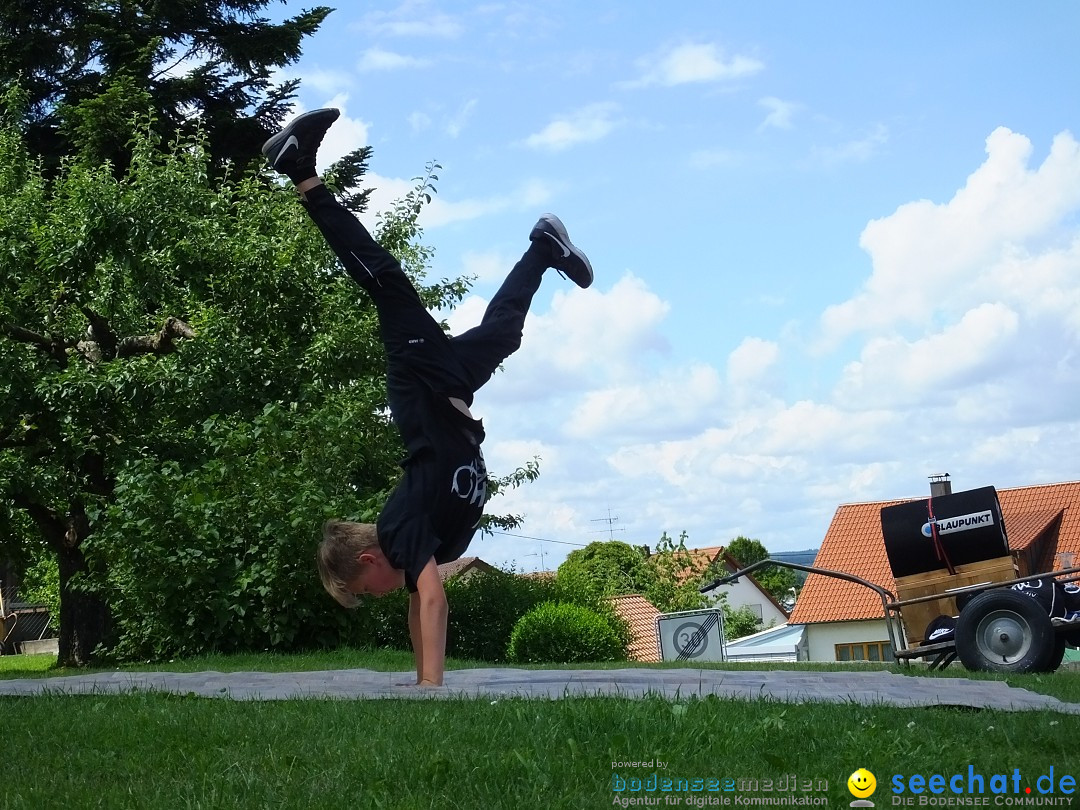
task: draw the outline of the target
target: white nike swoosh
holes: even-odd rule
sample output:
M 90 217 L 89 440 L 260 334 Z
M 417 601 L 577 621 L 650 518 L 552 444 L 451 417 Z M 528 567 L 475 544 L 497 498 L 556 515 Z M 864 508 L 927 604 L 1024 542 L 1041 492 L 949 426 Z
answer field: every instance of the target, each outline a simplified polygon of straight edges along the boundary
M 569 257 L 570 253 L 569 249 L 560 241 L 553 236 L 550 236 L 563 251 L 563 257 Z
M 298 148 L 298 141 L 295 135 L 289 137 L 286 141 L 284 146 L 279 153 L 279 158 L 290 146 Z

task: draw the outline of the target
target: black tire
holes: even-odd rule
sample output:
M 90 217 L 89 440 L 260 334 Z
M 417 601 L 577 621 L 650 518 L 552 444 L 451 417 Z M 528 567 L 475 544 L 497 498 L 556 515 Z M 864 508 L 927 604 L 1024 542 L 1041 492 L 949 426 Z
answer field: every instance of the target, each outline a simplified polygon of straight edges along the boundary
M 1050 657 L 1045 671 L 1050 672 L 1056 671 L 1063 661 L 1067 644 L 1065 635 L 1061 633 L 1056 633 L 1052 655 Z
M 1032 598 L 1016 591 L 997 589 L 983 592 L 972 598 L 960 613 L 957 623 L 956 636 L 956 653 L 966 669 L 1015 673 L 1049 671 L 1051 661 L 1057 652 L 1056 633 L 1044 608 Z
M 970 592 L 960 594 L 955 597 L 958 612 L 962 611 L 975 595 L 978 593 Z

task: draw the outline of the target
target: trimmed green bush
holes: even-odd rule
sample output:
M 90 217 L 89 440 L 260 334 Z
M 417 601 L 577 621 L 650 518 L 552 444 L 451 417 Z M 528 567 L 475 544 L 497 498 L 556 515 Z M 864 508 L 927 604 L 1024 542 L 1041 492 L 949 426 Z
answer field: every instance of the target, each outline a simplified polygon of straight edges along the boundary
M 611 604 L 594 593 L 569 589 L 554 578 L 527 577 L 497 569 L 454 578 L 445 583 L 449 609 L 446 655 L 462 660 L 506 662 L 512 633 L 521 618 L 540 604 L 547 602 L 568 603 L 586 608 L 598 615 L 615 634 L 621 650 L 625 650 L 630 641 L 629 628 L 616 614 Z M 364 598 L 354 612 L 339 611 L 348 621 L 350 643 L 380 648 L 411 650 L 408 622 L 408 593 L 403 589 L 378 599 Z
M 506 661 L 507 650 L 513 629 L 520 618 L 540 603 L 555 599 L 554 580 L 523 576 L 499 570 L 474 573 L 452 579 L 446 583 L 449 614 L 447 633 L 447 654 L 460 659 L 496 662 Z
M 578 605 L 555 602 L 545 602 L 522 616 L 513 629 L 507 654 L 510 661 L 517 663 L 566 663 L 622 660 L 626 658 L 625 635 L 600 613 Z

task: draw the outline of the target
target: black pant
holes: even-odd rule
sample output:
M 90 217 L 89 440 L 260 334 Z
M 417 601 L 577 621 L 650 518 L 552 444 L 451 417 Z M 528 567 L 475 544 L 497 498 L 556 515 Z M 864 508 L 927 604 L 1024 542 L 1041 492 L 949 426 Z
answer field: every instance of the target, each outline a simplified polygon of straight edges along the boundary
M 388 387 L 402 386 L 402 381 L 417 376 L 436 394 L 459 398 L 471 406 L 474 393 L 488 381 L 501 363 L 520 346 L 525 317 L 550 259 L 548 246 L 533 242 L 508 275 L 487 308 L 480 325 L 455 337 L 448 336 L 428 312 L 396 259 L 373 239 L 364 226 L 322 185 L 306 193 L 305 208 L 351 277 L 368 291 L 378 311 L 381 338 L 388 357 Z

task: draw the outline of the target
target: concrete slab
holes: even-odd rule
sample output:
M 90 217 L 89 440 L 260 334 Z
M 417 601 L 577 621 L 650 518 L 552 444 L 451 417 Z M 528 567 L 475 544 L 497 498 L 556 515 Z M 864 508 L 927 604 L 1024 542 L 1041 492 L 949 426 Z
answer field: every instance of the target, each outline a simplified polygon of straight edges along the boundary
M 221 673 L 113 672 L 34 679 L 0 680 L 0 695 L 15 696 L 113 694 L 147 691 L 242 700 L 274 700 L 304 698 L 358 699 L 397 698 L 522 698 L 553 699 L 602 695 L 635 698 L 654 696 L 675 699 L 713 695 L 730 698 L 790 702 L 836 702 L 869 705 L 924 706 L 954 706 L 1012 711 L 1041 710 L 1080 715 L 1080 704 L 1068 703 L 1001 682 L 937 677 L 915 677 L 886 672 L 731 671 L 690 669 L 538 670 L 489 668 L 447 671 L 443 688 L 420 689 L 412 685 L 413 672 L 379 672 L 362 669 L 286 673 L 242 672 Z
M 19 642 L 18 646 L 20 654 L 29 655 L 43 654 L 58 655 L 59 649 L 59 638 L 53 638 L 49 639 L 43 639 Z

